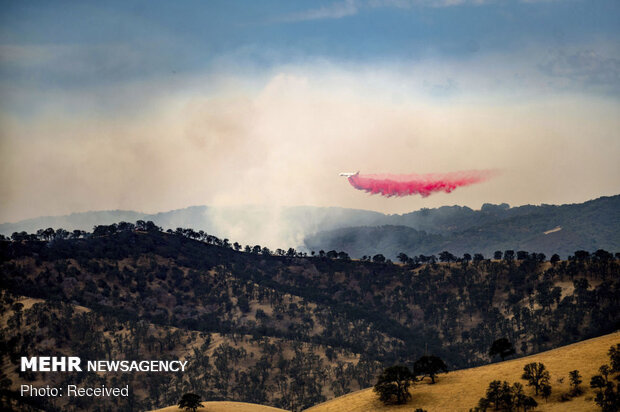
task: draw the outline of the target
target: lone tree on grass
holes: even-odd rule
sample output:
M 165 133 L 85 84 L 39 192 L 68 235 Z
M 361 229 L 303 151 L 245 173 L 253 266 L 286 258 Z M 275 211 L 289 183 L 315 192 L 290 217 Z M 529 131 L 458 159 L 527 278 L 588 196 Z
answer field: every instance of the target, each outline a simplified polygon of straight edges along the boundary
M 570 385 L 571 389 L 570 393 L 573 397 L 581 395 L 583 391 L 580 386 L 582 382 L 582 377 L 577 369 L 569 372 Z
M 185 393 L 182 397 L 178 405 L 181 409 L 191 410 L 192 412 L 196 412 L 197 408 L 204 406 L 200 402 L 200 396 L 196 394 L 192 393 Z
M 524 371 L 521 378 L 528 381 L 528 386 L 534 386 L 536 395 L 538 395 L 540 390 L 545 386 L 550 386 L 550 375 L 546 368 L 544 364 L 540 363 L 533 362 L 528 364 L 524 366 Z
M 428 376 L 431 378 L 431 384 L 435 384 L 435 376 L 441 371 L 448 372 L 447 367 L 441 358 L 431 355 L 424 355 L 414 363 L 414 373 L 416 376 L 423 375 L 423 377 Z
M 515 349 L 512 343 L 506 338 L 501 338 L 494 341 L 489 351 L 489 355 L 491 358 L 498 355 L 502 358 L 502 362 L 507 357 L 516 353 Z
M 409 390 L 410 383 L 416 378 L 406 366 L 397 365 L 386 368 L 379 377 L 374 387 L 374 391 L 379 394 L 379 399 L 386 404 L 394 403 L 395 404 L 405 404 L 411 397 Z

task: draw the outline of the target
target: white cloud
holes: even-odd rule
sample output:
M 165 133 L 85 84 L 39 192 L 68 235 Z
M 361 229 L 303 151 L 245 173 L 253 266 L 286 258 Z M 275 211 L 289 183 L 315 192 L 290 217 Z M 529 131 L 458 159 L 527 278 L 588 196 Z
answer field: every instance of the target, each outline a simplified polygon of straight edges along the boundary
M 325 6 L 315 9 L 306 10 L 298 13 L 294 13 L 284 17 L 282 21 L 302 21 L 324 19 L 339 19 L 345 17 L 354 15 L 358 13 L 358 2 L 355 0 L 345 0 L 343 1 L 335 2 L 327 6 Z
M 543 3 L 560 2 L 577 1 L 575 0 L 519 0 L 520 2 L 525 3 Z
M 481 5 L 493 2 L 495 0 L 369 0 L 369 4 L 375 7 L 395 7 L 406 8 L 415 6 L 428 7 L 446 7 L 466 5 Z
M 409 8 L 417 6 L 422 7 L 433 7 L 437 8 L 466 5 L 481 5 L 493 2 L 495 0 L 343 0 L 319 8 L 306 10 L 301 12 L 289 14 L 281 19 L 283 21 L 301 21 L 325 19 L 338 19 L 358 14 L 361 10 L 371 8 Z
M 541 70 L 547 75 L 564 82 L 571 86 L 580 85 L 597 89 L 611 93 L 616 93 L 620 92 L 620 58 L 604 54 L 600 51 L 589 49 L 568 50 L 562 49 L 551 51 L 540 65 Z

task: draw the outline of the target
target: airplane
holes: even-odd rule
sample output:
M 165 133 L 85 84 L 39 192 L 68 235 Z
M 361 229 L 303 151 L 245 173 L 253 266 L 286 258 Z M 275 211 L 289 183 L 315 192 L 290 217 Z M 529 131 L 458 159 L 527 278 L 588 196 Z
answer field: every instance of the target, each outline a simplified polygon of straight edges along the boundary
M 339 176 L 343 176 L 348 178 L 352 176 L 358 175 L 359 173 L 359 171 L 355 172 L 357 173 L 345 172 L 343 172 L 339 174 Z

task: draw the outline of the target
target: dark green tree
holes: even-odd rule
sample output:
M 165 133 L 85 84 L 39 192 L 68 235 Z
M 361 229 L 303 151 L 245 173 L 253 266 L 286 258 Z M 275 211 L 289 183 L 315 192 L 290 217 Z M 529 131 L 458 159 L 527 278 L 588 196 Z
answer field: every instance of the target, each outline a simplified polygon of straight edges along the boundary
M 513 405 L 518 409 L 523 408 L 524 412 L 526 412 L 531 409 L 534 409 L 538 404 L 535 399 L 530 396 L 524 394 L 523 386 L 519 383 L 515 382 L 512 387 L 513 397 Z
M 448 370 L 446 365 L 441 358 L 433 355 L 424 355 L 414 363 L 414 374 L 417 376 L 422 375 L 423 377 L 428 376 L 431 378 L 431 384 L 435 384 L 435 377 L 440 371 L 447 372 Z
M 515 349 L 512 343 L 506 338 L 501 338 L 494 341 L 489 351 L 489 356 L 492 357 L 498 355 L 502 358 L 502 362 L 507 356 L 509 356 L 516 353 Z
M 571 396 L 577 396 L 581 395 L 583 391 L 580 387 L 580 385 L 582 382 L 581 375 L 580 375 L 578 370 L 574 370 L 569 372 L 569 375 L 571 391 L 570 392 Z
M 201 401 L 200 396 L 196 394 L 192 393 L 185 393 L 182 397 L 178 405 L 182 409 L 191 410 L 192 412 L 196 412 L 197 408 L 204 406 L 200 403 Z
M 411 398 L 411 394 L 409 392 L 410 383 L 415 380 L 415 377 L 407 367 L 400 365 L 395 365 L 385 369 L 378 378 L 377 382 L 374 387 L 374 392 L 379 393 L 379 399 L 386 404 L 394 403 L 395 404 L 404 404 Z
M 490 404 L 493 404 L 495 410 L 501 407 L 503 395 L 502 390 L 502 384 L 500 380 L 495 380 L 489 383 L 486 393 L 486 398 Z
M 525 395 L 522 385 L 516 381 L 512 386 L 506 381 L 502 382 L 498 380 L 490 382 L 486 392 L 486 397 L 480 399 L 477 406 L 469 411 L 486 412 L 491 406 L 495 410 L 507 411 L 522 410 L 527 411 L 536 407 L 537 403 L 532 397 Z
M 345 252 L 343 251 L 339 251 L 337 255 L 338 259 L 347 261 L 350 260 L 350 256 Z
M 380 254 L 377 254 L 373 256 L 372 260 L 376 263 L 384 263 L 386 259 L 385 259 L 384 255 Z
M 469 412 L 474 411 L 486 412 L 488 408 L 492 407 L 491 406 L 490 401 L 485 397 L 479 399 L 478 406 Z
M 585 261 L 589 260 L 590 256 L 590 254 L 588 251 L 582 250 L 577 250 L 579 251 L 575 251 L 574 255 L 577 261 Z
M 603 412 L 616 412 L 620 411 L 620 383 L 614 385 L 614 383 L 609 380 L 610 373 L 613 373 L 613 369 L 607 365 L 602 365 L 599 369 L 601 374 L 593 376 L 590 383 L 591 388 L 597 389 L 597 393 L 595 397 L 595 403 L 601 408 Z M 610 355 L 613 363 L 613 355 L 612 350 L 617 349 L 618 345 L 617 344 L 615 349 L 613 345 L 610 350 Z
M 533 362 L 528 364 L 524 366 L 524 371 L 521 378 L 528 381 L 528 386 L 534 386 L 536 395 L 538 395 L 540 390 L 543 385 L 548 385 L 550 380 L 550 375 L 546 368 L 544 364 L 540 363 Z
M 532 409 L 537 408 L 538 404 L 534 398 L 530 396 L 525 396 L 520 405 L 516 405 L 523 407 L 524 411 L 525 412 Z
M 250 310 L 250 305 L 247 296 L 243 295 L 242 295 L 237 298 L 237 304 L 242 312 L 247 314 Z
M 615 387 L 612 382 L 608 382 L 605 387 L 604 391 L 598 392 L 595 398 L 595 403 L 601 408 L 603 412 L 616 412 L 620 411 L 620 382 Z
M 590 387 L 597 390 L 600 394 L 606 386 L 608 382 L 607 381 L 602 375 L 594 375 L 591 379 L 590 383 Z
M 440 262 L 452 262 L 456 261 L 456 256 L 447 251 L 443 251 L 439 254 L 439 258 Z

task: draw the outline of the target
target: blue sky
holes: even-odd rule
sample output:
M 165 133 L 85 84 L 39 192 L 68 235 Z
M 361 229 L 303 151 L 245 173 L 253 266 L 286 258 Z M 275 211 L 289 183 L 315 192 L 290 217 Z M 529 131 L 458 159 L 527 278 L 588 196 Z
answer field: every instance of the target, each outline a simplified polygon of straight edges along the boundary
M 339 1 L 104 1 L 2 1 L 0 32 L 0 221 L 81 211 L 121 208 L 153 212 L 195 205 L 286 204 L 353 207 L 397 213 L 454 203 L 476 208 L 486 202 L 518 204 L 579 202 L 604 195 L 617 194 L 620 178 L 620 4 L 617 0 L 347 0 Z M 498 178 L 485 184 L 427 198 L 380 199 L 356 191 L 337 178 L 337 172 L 355 170 L 371 173 L 428 173 L 490 168 L 503 170 Z
M 111 84 L 151 76 L 181 75 L 226 69 L 235 72 L 248 70 L 268 70 L 275 66 L 321 59 L 349 64 L 410 63 L 432 60 L 458 64 L 458 60 L 469 61 L 489 54 L 538 53 L 527 63 L 549 77 L 567 77 L 578 81 L 572 87 L 578 91 L 618 94 L 620 47 L 618 43 L 620 27 L 620 2 L 612 0 L 469 1 L 465 0 L 346 0 L 342 1 L 276 1 L 86 2 L 4 2 L 0 32 L 3 50 L 0 71 L 3 81 L 30 87 L 80 87 L 105 83 Z M 543 56 L 558 53 L 554 61 L 544 61 Z

